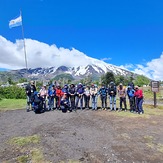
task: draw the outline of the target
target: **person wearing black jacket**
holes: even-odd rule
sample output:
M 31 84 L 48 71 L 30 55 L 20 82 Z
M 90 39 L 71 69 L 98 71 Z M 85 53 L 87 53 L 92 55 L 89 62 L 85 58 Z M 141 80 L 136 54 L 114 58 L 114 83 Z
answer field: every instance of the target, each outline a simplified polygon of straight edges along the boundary
M 31 110 L 29 109 L 32 109 L 32 105 L 31 107 L 33 100 L 35 90 L 36 92 L 36 88 L 33 80 L 32 82 L 31 80 L 30 84 L 27 85 L 25 89 L 27 97 L 27 105 L 26 110 L 27 112 Z
M 68 91 L 69 96 L 70 100 L 71 108 L 73 110 L 75 110 L 75 101 L 76 89 L 74 84 L 71 84 Z
M 110 99 L 110 111 L 114 111 L 112 110 L 116 111 L 116 98 L 117 90 L 114 82 L 110 82 L 108 90 L 108 94 Z M 114 108 L 113 106 L 114 104 Z

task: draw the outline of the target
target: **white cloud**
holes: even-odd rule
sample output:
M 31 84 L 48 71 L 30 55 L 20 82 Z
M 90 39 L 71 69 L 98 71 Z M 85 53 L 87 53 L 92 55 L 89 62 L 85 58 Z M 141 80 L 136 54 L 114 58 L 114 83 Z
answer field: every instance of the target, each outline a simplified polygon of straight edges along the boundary
M 108 61 L 112 59 L 113 58 L 103 58 L 99 60 L 103 61 Z
M 134 67 L 134 65 L 132 64 L 127 64 L 123 65 L 120 65 L 119 67 L 126 70 L 133 69 Z
M 79 66 L 91 64 L 91 59 L 83 53 L 73 48 L 71 49 L 72 50 L 63 48 L 64 47 L 57 48 L 56 45 L 50 45 L 35 40 L 29 39 L 25 39 L 27 58 L 28 67 L 32 68 L 39 67 L 44 67 L 59 66 L 63 65 L 68 66 Z M 0 58 L 0 67 L 4 68 L 11 69 L 25 68 L 25 62 L 24 47 L 23 40 L 18 40 L 14 43 L 7 40 L 4 37 L 0 36 L 0 49 L 1 53 Z
M 112 58 L 103 58 L 101 61 L 87 56 L 83 53 L 79 51 L 74 48 L 70 49 L 68 49 L 61 47 L 59 48 L 55 46 L 57 45 L 50 45 L 35 40 L 29 39 L 25 39 L 27 56 L 28 66 L 29 68 L 44 67 L 56 67 L 64 65 L 65 66 L 72 67 L 85 66 L 89 64 L 102 65 L 106 65 L 106 63 L 102 61 L 110 60 Z M 18 40 L 14 43 L 8 40 L 1 36 L 0 37 L 0 68 L 12 69 L 16 69 L 25 68 L 25 64 L 24 49 L 23 40 Z M 148 62 L 144 65 L 137 64 L 137 65 L 129 64 L 118 66 L 121 68 L 132 71 L 135 73 L 142 74 L 152 79 L 157 80 L 163 80 L 163 52 L 160 56 L 160 58 L 154 59 Z
M 151 79 L 156 80 L 163 80 L 163 52 L 160 56 L 160 58 L 154 59 L 148 62 L 144 65 L 136 64 L 138 65 L 131 65 L 133 64 L 125 65 L 124 66 L 122 65 L 120 66 L 121 68 L 126 69 L 138 74 L 147 76 L 148 77 Z

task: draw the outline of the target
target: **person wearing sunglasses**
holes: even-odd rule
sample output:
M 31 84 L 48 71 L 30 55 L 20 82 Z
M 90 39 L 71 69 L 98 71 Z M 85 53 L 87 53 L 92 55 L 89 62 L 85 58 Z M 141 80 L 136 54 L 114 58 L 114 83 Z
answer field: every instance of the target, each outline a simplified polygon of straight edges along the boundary
M 137 111 L 139 114 L 143 114 L 144 112 L 142 105 L 143 103 L 143 91 L 141 89 L 140 90 L 138 86 L 135 86 L 135 91 L 134 95 L 136 99 L 136 105 Z

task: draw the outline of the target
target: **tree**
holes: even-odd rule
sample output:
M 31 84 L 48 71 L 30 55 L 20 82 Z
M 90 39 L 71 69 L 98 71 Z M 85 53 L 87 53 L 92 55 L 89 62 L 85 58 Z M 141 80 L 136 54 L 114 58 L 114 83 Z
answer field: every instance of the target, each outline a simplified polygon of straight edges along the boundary
M 27 82 L 27 79 L 25 78 L 20 78 L 19 81 L 19 83 L 22 83 Z
M 103 84 L 107 86 L 110 82 L 115 82 L 115 78 L 113 73 L 111 72 L 107 72 L 106 74 L 101 77 L 101 84 Z
M 134 84 L 139 86 L 148 85 L 150 83 L 150 79 L 142 75 L 138 75 L 140 76 L 137 76 L 134 82 Z

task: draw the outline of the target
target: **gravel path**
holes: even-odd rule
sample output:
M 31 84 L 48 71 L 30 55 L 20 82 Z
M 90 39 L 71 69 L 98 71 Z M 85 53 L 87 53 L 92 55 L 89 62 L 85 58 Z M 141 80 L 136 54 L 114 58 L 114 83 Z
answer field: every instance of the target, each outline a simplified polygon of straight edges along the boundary
M 8 161 L 9 163 L 15 162 L 16 158 L 30 153 L 30 148 L 37 148 L 42 149 L 44 160 L 55 163 L 63 161 L 64 162 L 72 161 L 97 163 L 104 162 L 115 162 L 119 163 L 124 162 L 130 163 L 133 162 L 155 162 L 153 163 L 163 162 L 163 122 L 162 115 L 151 115 L 147 116 L 143 115 L 136 115 L 136 117 L 132 117 L 116 116 L 123 113 L 104 111 L 96 111 L 86 110 L 69 113 L 63 113 L 60 111 L 52 111 L 41 114 L 34 114 L 34 112 L 25 112 L 25 110 L 16 110 L 12 111 L 0 112 L 0 152 L 0 162 Z M 35 134 L 40 136 L 41 140 L 40 144 L 33 145 L 24 149 L 20 149 L 10 144 L 9 141 L 12 138 L 21 136 L 23 137 L 30 136 Z

